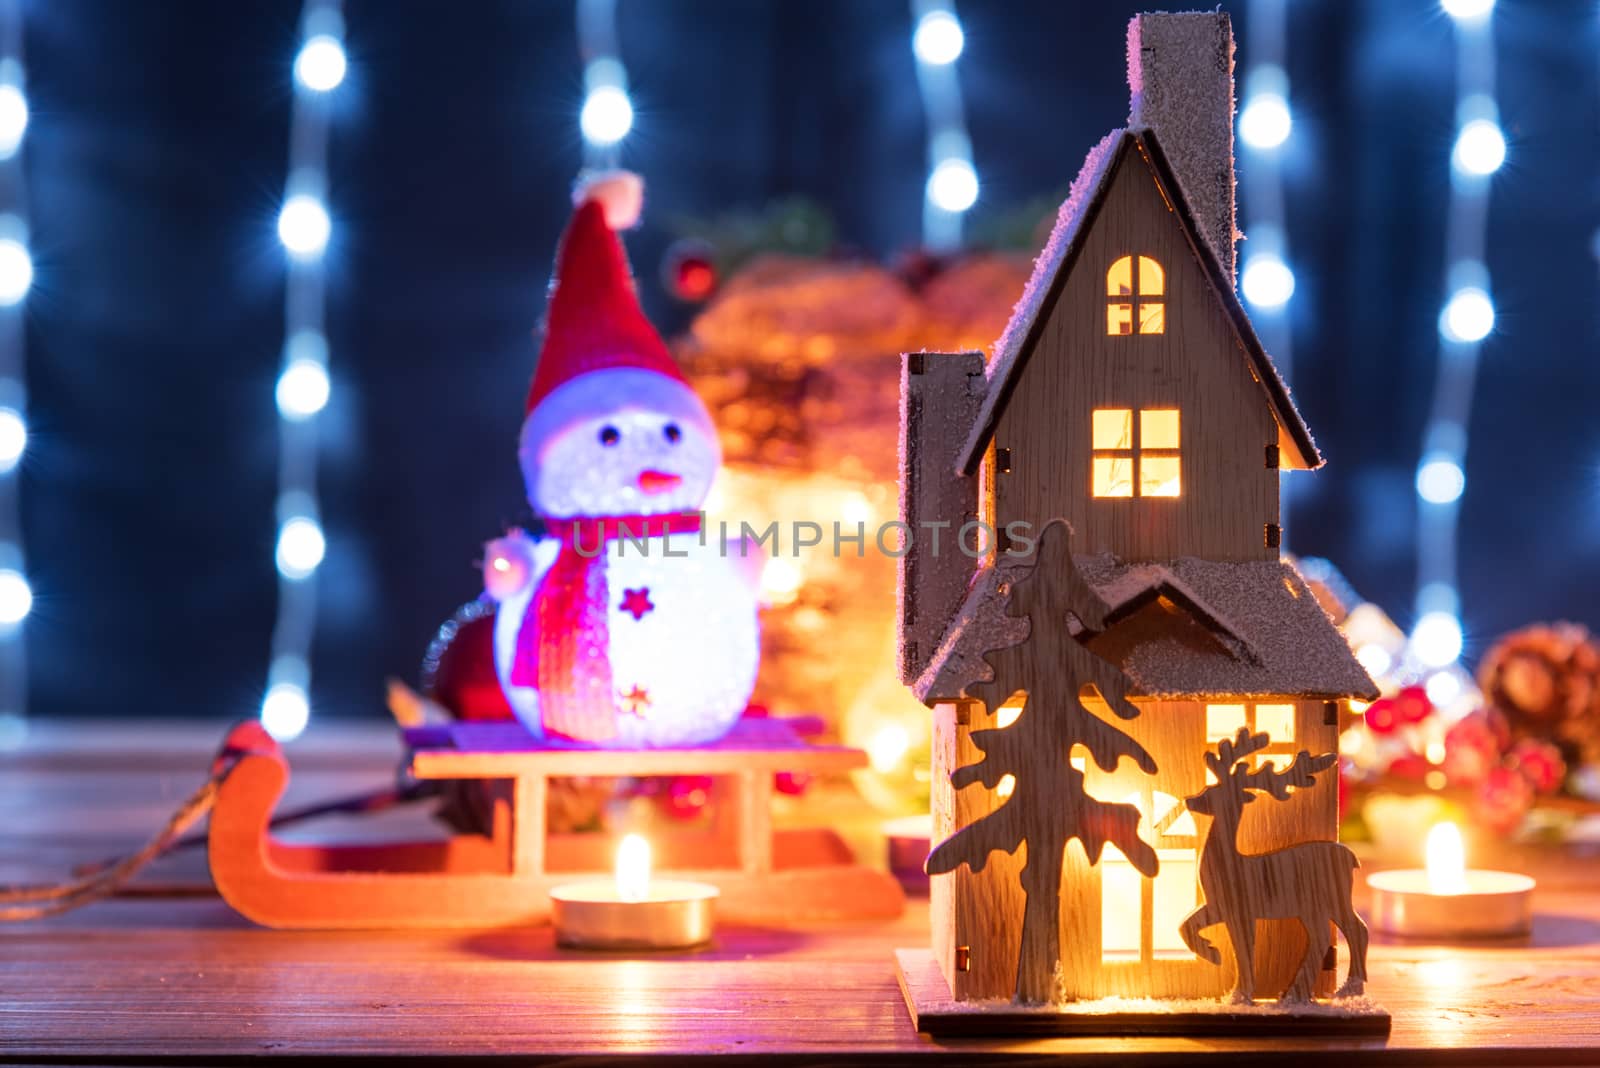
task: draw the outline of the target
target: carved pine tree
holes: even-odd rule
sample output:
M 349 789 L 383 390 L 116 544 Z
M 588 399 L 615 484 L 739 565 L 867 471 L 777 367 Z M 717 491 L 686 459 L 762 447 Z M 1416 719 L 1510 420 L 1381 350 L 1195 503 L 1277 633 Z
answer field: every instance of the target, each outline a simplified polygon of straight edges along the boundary
M 1086 794 L 1083 772 L 1070 765 L 1071 749 L 1081 743 L 1100 767 L 1110 772 L 1125 755 L 1147 773 L 1156 773 L 1156 763 L 1140 744 L 1084 707 L 1079 694 L 1089 684 L 1121 719 L 1134 718 L 1139 711 L 1127 698 L 1127 681 L 1120 671 L 1085 648 L 1069 630 L 1069 615 L 1090 632 L 1103 628 L 1106 606 L 1075 570 L 1070 553 L 1070 528 L 1058 519 L 1040 534 L 1033 568 L 1002 591 L 1009 615 L 1031 620 L 1027 635 L 1018 643 L 983 655 L 993 670 L 993 681 L 966 686 L 965 695 L 982 701 L 991 712 L 1020 691 L 1027 697 L 1019 718 L 1009 727 L 974 732 L 971 741 L 984 755 L 980 761 L 952 772 L 951 783 L 958 789 L 979 781 L 992 790 L 1006 774 L 1014 777 L 1013 793 L 999 808 L 958 831 L 934 849 L 926 862 L 929 874 L 949 873 L 964 863 L 978 872 L 995 850 L 1011 853 L 1027 843 L 1026 862 L 1020 876 L 1026 898 L 1016 981 L 1016 1000 L 1032 1003 L 1051 1001 L 1060 953 L 1060 892 L 1066 845 L 1079 838 L 1091 863 L 1097 863 L 1107 843 L 1117 846 L 1140 873 L 1154 877 L 1159 863 L 1155 851 L 1137 835 L 1141 815 L 1135 805 L 1100 802 Z

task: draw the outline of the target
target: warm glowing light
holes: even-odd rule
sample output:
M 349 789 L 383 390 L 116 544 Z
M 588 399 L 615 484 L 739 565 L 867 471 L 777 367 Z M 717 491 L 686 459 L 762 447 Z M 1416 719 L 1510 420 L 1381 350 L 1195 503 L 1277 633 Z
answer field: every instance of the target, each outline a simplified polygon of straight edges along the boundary
M 1002 800 L 1008 799 L 1014 793 L 1016 782 L 1014 775 L 1005 773 L 997 783 L 995 788 L 996 796 Z
M 1277 255 L 1268 253 L 1252 256 L 1246 261 L 1241 278 L 1241 288 L 1244 295 L 1251 304 L 1262 308 L 1277 308 L 1287 303 L 1295 291 L 1295 277 L 1288 265 Z
M 872 507 L 865 494 L 858 491 L 851 491 L 845 496 L 841 510 L 843 522 L 851 526 L 863 523 L 870 523 L 873 517 Z
M 1274 744 L 1294 742 L 1296 735 L 1296 707 L 1292 704 L 1258 704 L 1255 709 L 1254 731 L 1267 733 Z
M 617 850 L 615 862 L 615 879 L 618 896 L 622 901 L 633 902 L 643 901 L 648 897 L 652 862 L 651 846 L 648 840 L 639 834 L 630 833 L 621 840 Z
M 1015 723 L 1020 716 L 1025 706 L 1025 698 L 1019 697 L 1004 702 L 996 711 L 996 728 L 1006 728 Z
M 1095 409 L 1091 414 L 1092 447 L 1097 450 L 1110 449 L 1131 449 L 1132 443 L 1133 413 L 1131 409 Z
M 1446 745 L 1442 740 L 1435 739 L 1427 742 L 1424 748 L 1425 759 L 1431 764 L 1442 764 L 1446 757 L 1448 752 Z
M 1179 497 L 1181 489 L 1181 461 L 1177 455 L 1166 456 L 1143 454 L 1140 459 L 1140 497 Z
M 921 62 L 937 66 L 952 63 L 961 55 L 964 45 L 964 32 L 958 19 L 951 11 L 935 10 L 923 15 L 918 21 L 913 38 L 914 53 Z
M 26 97 L 20 86 L 13 84 L 0 84 L 0 160 L 8 159 L 15 155 L 20 146 L 29 121 L 30 113 Z
M 905 728 L 899 725 L 891 724 L 878 729 L 867 742 L 866 747 L 871 767 L 880 774 L 887 774 L 896 770 L 903 762 L 909 750 L 911 743 L 910 735 Z
M 315 519 L 305 516 L 295 516 L 284 523 L 280 530 L 276 553 L 277 568 L 284 577 L 296 581 L 309 577 L 322 562 L 326 549 L 325 537 L 320 525 Z
M 309 721 L 310 713 L 308 697 L 303 686 L 292 682 L 279 682 L 270 687 L 262 703 L 260 718 L 263 726 L 274 739 L 281 741 L 289 741 L 299 736 L 305 729 Z
M 1382 646 L 1374 643 L 1367 643 L 1356 648 L 1354 655 L 1363 668 L 1372 676 L 1383 676 L 1393 667 L 1393 658 L 1390 652 Z M 1356 702 L 1352 702 L 1351 707 L 1354 712 Z
M 1462 126 L 1458 134 L 1451 157 L 1453 167 L 1460 173 L 1476 176 L 1487 176 L 1496 172 L 1504 163 L 1507 153 L 1506 141 L 1498 124 L 1492 120 L 1480 118 L 1469 121 Z
M 301 48 L 294 62 L 294 76 L 302 86 L 316 92 L 328 92 L 342 83 L 347 71 L 347 58 L 342 44 L 336 37 L 326 34 L 318 34 L 309 38 Z
M 280 377 L 276 391 L 277 405 L 283 417 L 292 421 L 302 421 L 315 415 L 325 407 L 330 397 L 331 387 L 327 372 L 320 362 L 306 359 L 294 359 L 285 369 Z
M 782 606 L 795 602 L 804 581 L 803 571 L 794 560 L 773 555 L 763 565 L 760 582 L 762 600 L 772 606 Z
M 1459 342 L 1479 342 L 1492 331 L 1495 325 L 1496 313 L 1492 300 L 1486 290 L 1473 286 L 1466 286 L 1455 291 L 1440 314 L 1439 331 L 1446 339 Z
M 971 163 L 962 158 L 950 158 L 942 161 L 934 168 L 928 179 L 926 192 L 927 198 L 934 206 L 951 213 L 965 212 L 975 204 L 980 190 L 979 180 Z
M 1353 714 L 1363 714 L 1370 706 L 1370 702 L 1353 698 L 1348 701 L 1349 711 Z
M 298 257 L 314 258 L 323 252 L 331 235 L 331 221 L 325 206 L 319 198 L 308 194 L 297 194 L 288 198 L 281 210 L 277 225 L 280 240 L 288 251 Z
M 1460 656 L 1463 645 L 1463 634 L 1459 619 L 1451 613 L 1442 611 L 1430 611 L 1421 616 L 1413 630 L 1410 638 L 1412 652 L 1421 663 L 1429 667 L 1445 667 L 1455 662 Z
M 1282 145 L 1289 137 L 1292 127 L 1292 119 L 1287 100 L 1278 92 L 1263 92 L 1250 95 L 1240 115 L 1238 129 L 1240 138 L 1249 146 L 1259 149 L 1271 149 Z
M 28 435 L 26 421 L 21 412 L 12 407 L 0 407 L 0 474 L 6 474 L 16 468 L 27 447 Z
M 11 306 L 23 300 L 30 290 L 34 279 L 34 267 L 30 252 L 24 242 L 14 237 L 0 238 L 0 305 Z M 21 224 L 14 224 L 10 229 L 19 229 Z
M 1464 491 L 1465 477 L 1463 470 L 1456 461 L 1447 457 L 1428 458 L 1419 468 L 1416 477 L 1416 490 L 1420 497 L 1433 504 L 1447 504 L 1458 500 Z
M 1496 0 L 1441 0 L 1441 8 L 1454 19 L 1468 21 L 1484 17 L 1491 12 Z
M 617 85 L 599 85 L 589 92 L 580 111 L 580 129 L 585 139 L 594 145 L 607 146 L 618 144 L 631 130 L 634 119 L 634 111 L 628 93 Z
M 32 589 L 25 576 L 16 569 L 0 570 L 0 625 L 13 626 L 21 623 L 31 612 L 34 601 Z
M 1465 874 L 1465 852 L 1463 839 L 1459 829 L 1454 823 L 1446 821 L 1433 826 L 1428 833 L 1425 845 L 1426 869 L 1430 892 L 1435 894 L 1450 895 L 1465 893 L 1468 889 Z

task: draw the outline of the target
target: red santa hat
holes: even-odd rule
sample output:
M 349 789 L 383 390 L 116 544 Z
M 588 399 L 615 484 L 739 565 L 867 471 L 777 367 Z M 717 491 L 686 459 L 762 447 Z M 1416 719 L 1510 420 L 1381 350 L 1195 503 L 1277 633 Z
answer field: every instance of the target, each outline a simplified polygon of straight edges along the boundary
M 574 194 L 575 213 L 561 242 L 549 299 L 545 335 L 529 393 L 521 446 L 524 463 L 536 461 L 544 443 L 575 420 L 627 410 L 660 411 L 701 428 L 714 442 L 716 434 L 707 410 L 690 387 L 659 334 L 644 316 L 618 232 L 636 224 L 642 204 L 642 182 L 636 174 L 610 171 L 580 184 Z

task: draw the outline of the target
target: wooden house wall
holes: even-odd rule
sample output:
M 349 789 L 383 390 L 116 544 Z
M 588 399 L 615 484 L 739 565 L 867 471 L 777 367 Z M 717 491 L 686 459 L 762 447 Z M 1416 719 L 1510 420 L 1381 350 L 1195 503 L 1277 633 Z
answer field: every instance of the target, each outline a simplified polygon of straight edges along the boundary
M 1136 149 L 1124 155 L 1077 260 L 997 423 L 992 447 L 1009 450 L 1009 472 L 996 473 L 993 512 L 998 523 L 1026 520 L 1037 530 L 1054 517 L 1067 517 L 1075 529 L 1074 553 L 1112 552 L 1129 561 L 1191 556 L 1217 560 L 1274 560 L 1279 549 L 1267 545 L 1266 526 L 1279 523 L 1278 471 L 1267 466 L 1266 447 L 1278 442 L 1278 429 L 1267 399 L 1194 251 L 1144 159 Z M 1181 497 L 1091 498 L 1091 410 L 1097 408 L 1175 408 L 1181 410 Z M 1107 336 L 1107 270 L 1118 257 L 1141 254 L 1156 258 L 1165 271 L 1165 333 Z
M 1014 854 L 992 854 L 981 873 L 964 868 L 932 879 L 930 889 L 934 949 L 955 997 L 962 999 L 1007 998 L 1013 995 L 1023 902 L 1018 875 L 1026 856 L 1026 845 Z M 1102 865 L 1089 865 L 1079 842 L 1068 845 L 1062 897 L 1061 947 L 1069 997 L 1216 997 L 1231 987 L 1236 973 L 1226 933 L 1220 926 L 1205 933 L 1222 951 L 1222 967 L 1195 958 L 1105 962 L 1101 953 Z M 1089 790 L 1101 799 L 1118 800 L 1148 787 L 1182 800 L 1206 787 L 1205 702 L 1137 701 L 1142 715 L 1115 724 L 1146 747 L 1158 764 L 1157 776 L 1147 776 L 1126 759 L 1114 773 L 1103 772 L 1088 760 L 1084 769 Z M 982 757 L 970 741 L 970 732 L 994 726 L 994 720 L 977 701 L 945 702 L 936 706 L 933 758 L 934 841 L 938 841 L 1001 805 L 998 795 L 977 783 L 957 792 L 949 786 L 948 772 Z M 1337 839 L 1337 779 L 1325 773 L 1312 788 L 1295 791 L 1286 802 L 1262 798 L 1246 807 L 1238 844 L 1245 853 L 1263 853 L 1305 841 Z M 1287 986 L 1304 953 L 1305 935 L 1297 920 L 1273 920 L 1260 922 L 1256 958 L 1257 989 L 1265 997 Z M 1296 748 L 1328 753 L 1337 747 L 1337 725 L 1328 723 L 1325 702 L 1252 697 L 1239 703 L 1293 703 L 1296 707 Z M 1210 817 L 1193 815 L 1200 842 L 1209 828 Z M 1332 973 L 1324 973 L 1320 993 L 1332 992 Z M 1273 756 L 1282 766 L 1290 756 Z

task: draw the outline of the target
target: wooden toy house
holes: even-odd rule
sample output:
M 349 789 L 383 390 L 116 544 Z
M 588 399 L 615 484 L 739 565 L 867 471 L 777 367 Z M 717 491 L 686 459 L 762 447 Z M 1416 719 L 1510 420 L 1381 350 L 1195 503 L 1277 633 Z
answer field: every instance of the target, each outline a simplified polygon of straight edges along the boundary
M 1153 879 L 1110 838 L 1098 858 L 1069 842 L 1060 874 L 1058 961 L 1047 1000 L 1109 997 L 1203 998 L 1224 994 L 1239 978 L 1236 964 L 1200 959 L 1179 930 L 1200 902 L 1200 852 L 1213 819 L 1185 806 L 1224 773 L 1237 737 L 1241 788 L 1267 790 L 1266 760 L 1283 769 L 1301 750 L 1332 755 L 1345 702 L 1377 693 L 1294 566 L 1280 557 L 1279 472 L 1321 466 L 1316 446 L 1234 292 L 1233 42 L 1227 14 L 1139 15 L 1128 30 L 1132 118 L 1090 151 L 991 364 L 975 353 L 907 355 L 903 375 L 902 519 L 912 530 L 901 566 L 901 677 L 934 712 L 934 842 L 948 838 L 1006 805 L 1020 775 L 951 784 L 951 773 L 983 760 L 985 728 L 1010 728 L 1027 703 L 1023 693 L 974 700 L 974 689 L 1004 684 L 991 652 L 1049 627 L 1072 635 L 1066 651 L 1112 668 L 1132 707 L 1113 715 L 1103 687 L 1082 689 L 1082 707 L 1130 738 L 1151 760 L 1120 759 L 1107 771 L 1080 745 L 1071 747 L 1071 773 L 1091 799 L 1135 806 L 1139 837 L 1160 861 Z M 1025 850 L 1004 847 L 932 878 L 933 952 L 954 1000 L 1009 997 L 1030 987 L 1022 959 Z M 1235 850 L 1252 855 L 1337 836 L 1337 784 L 1332 772 L 1269 788 L 1277 801 L 1242 809 Z M 1023 574 L 1011 550 L 1058 518 L 1070 524 L 1070 556 L 1052 557 L 1044 544 L 1028 566 L 1055 567 L 1088 609 L 1032 613 L 1031 624 L 1005 605 Z M 1262 919 L 1253 947 L 1254 987 L 1264 996 L 1283 991 L 1308 953 L 1307 920 Z M 952 551 L 949 542 L 968 523 L 994 532 L 984 555 Z M 942 546 L 927 536 L 936 524 L 948 524 Z

